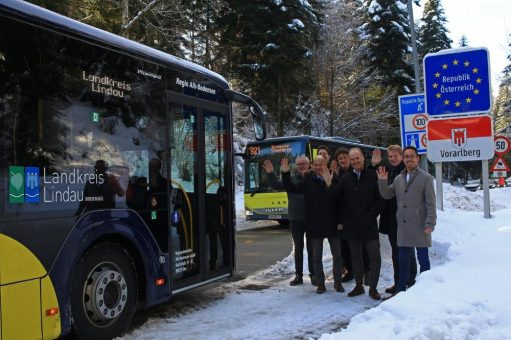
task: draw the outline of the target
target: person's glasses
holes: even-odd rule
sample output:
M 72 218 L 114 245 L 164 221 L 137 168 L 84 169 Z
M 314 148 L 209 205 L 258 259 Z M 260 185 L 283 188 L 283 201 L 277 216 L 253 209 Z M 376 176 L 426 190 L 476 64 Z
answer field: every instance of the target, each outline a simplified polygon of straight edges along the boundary
M 308 163 L 296 163 L 297 166 L 304 166 L 308 165 Z

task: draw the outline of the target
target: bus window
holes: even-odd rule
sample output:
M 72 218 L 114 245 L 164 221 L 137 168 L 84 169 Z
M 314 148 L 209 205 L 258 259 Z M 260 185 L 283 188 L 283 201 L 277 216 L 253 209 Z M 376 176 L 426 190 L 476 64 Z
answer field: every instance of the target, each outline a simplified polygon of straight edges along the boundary
M 209 251 L 205 253 L 208 260 L 208 269 L 211 271 L 224 267 L 230 263 L 231 257 L 229 254 L 229 230 L 230 226 L 227 222 L 229 218 L 227 206 L 231 203 L 227 200 L 228 194 L 226 184 L 229 180 L 230 170 L 226 165 L 228 155 L 226 146 L 229 141 L 226 129 L 226 117 L 219 113 L 211 111 L 204 111 L 205 140 L 205 164 L 206 176 L 205 223 L 205 227 L 208 240 Z
M 296 171 L 295 161 L 298 156 L 305 154 L 305 145 L 302 141 L 288 142 L 279 142 L 281 141 L 269 144 L 263 143 L 256 148 L 249 150 L 249 158 L 246 159 L 245 166 L 247 167 L 248 175 L 246 179 L 246 192 L 269 192 L 274 190 L 269 185 L 267 175 L 262 166 L 263 161 L 267 159 L 271 161 L 273 165 L 275 174 L 280 175 L 280 165 L 281 159 L 285 157 L 289 159 L 290 168 L 293 173 Z
M 260 187 L 260 166 L 258 163 L 252 162 L 248 164 L 248 181 L 249 185 L 248 188 L 250 192 L 252 189 L 256 189 Z
M 197 108 L 183 105 L 171 104 L 170 111 L 170 138 L 171 152 L 170 156 L 171 170 L 171 182 L 174 188 L 178 190 L 183 197 L 182 203 L 171 213 L 175 215 L 171 228 L 171 250 L 172 274 L 175 279 L 185 278 L 199 274 L 200 266 L 198 254 L 199 248 L 199 241 L 197 213 L 198 209 L 198 197 L 197 166 L 198 162 L 197 123 Z

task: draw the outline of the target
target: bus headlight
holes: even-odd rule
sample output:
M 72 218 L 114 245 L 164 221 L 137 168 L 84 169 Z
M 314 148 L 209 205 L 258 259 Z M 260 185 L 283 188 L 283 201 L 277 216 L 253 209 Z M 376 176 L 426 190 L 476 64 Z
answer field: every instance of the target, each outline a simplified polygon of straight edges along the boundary
M 253 216 L 253 211 L 248 209 L 245 210 L 245 215 L 248 216 Z

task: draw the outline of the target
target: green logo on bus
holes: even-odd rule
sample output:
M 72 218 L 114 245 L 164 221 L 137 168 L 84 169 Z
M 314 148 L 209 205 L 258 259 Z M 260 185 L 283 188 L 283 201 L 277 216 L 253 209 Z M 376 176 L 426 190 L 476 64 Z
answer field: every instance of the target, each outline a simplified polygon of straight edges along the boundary
M 9 166 L 9 203 L 24 203 L 24 167 L 18 166 Z
M 39 186 L 39 168 L 37 167 L 9 166 L 9 203 L 37 203 L 40 201 Z

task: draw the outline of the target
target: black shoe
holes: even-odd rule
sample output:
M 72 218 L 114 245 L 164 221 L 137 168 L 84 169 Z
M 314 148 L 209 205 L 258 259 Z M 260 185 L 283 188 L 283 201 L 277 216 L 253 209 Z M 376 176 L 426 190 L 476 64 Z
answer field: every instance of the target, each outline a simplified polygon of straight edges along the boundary
M 291 282 L 290 280 L 290 285 L 293 286 L 301 284 L 303 284 L 303 279 L 301 274 L 296 274 L 294 279 Z
M 325 292 L 326 290 L 325 284 L 324 283 L 322 284 L 318 284 L 316 291 L 317 294 L 321 294 Z
M 413 281 L 411 281 L 407 284 L 407 288 L 409 288 L 413 286 L 416 282 L 414 279 Z
M 386 289 L 385 290 L 386 293 L 394 294 L 397 290 L 396 285 L 394 285 Z
M 310 280 L 312 285 L 314 286 L 318 286 L 318 282 L 314 275 L 310 275 Z
M 344 292 L 345 290 L 341 283 L 335 282 L 334 285 L 334 289 L 338 292 Z
M 372 289 L 372 287 L 369 291 L 369 296 L 374 300 L 381 300 L 381 296 L 376 289 Z
M 365 293 L 365 290 L 363 286 L 355 286 L 355 287 L 352 291 L 347 294 L 349 297 L 353 297 L 361 295 Z
M 354 279 L 354 276 L 352 272 L 347 272 L 342 278 L 341 282 L 348 282 Z
M 369 286 L 370 282 L 370 276 L 369 271 L 365 271 L 364 273 L 364 277 L 363 279 L 364 285 Z

